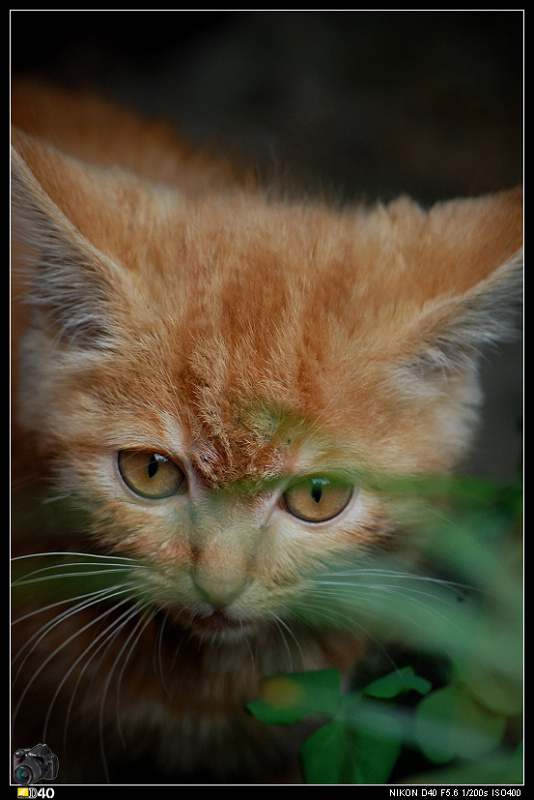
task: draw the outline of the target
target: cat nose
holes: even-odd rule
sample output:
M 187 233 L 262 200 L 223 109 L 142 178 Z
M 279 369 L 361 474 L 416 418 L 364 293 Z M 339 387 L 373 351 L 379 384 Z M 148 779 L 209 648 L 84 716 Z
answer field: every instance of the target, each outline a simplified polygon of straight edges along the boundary
M 204 599 L 208 600 L 213 606 L 223 606 L 228 605 L 238 598 L 249 584 L 250 580 L 245 575 L 237 575 L 226 578 L 201 570 L 197 570 L 193 577 L 194 584 L 200 591 Z

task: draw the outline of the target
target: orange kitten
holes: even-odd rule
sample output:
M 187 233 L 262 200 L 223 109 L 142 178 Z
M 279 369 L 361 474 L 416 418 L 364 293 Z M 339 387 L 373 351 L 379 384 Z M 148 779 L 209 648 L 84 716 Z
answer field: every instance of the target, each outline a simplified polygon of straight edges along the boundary
M 500 339 L 508 330 L 507 310 L 519 284 L 522 235 L 522 191 L 439 204 L 426 212 L 405 197 L 385 207 L 333 210 L 320 204 L 287 202 L 269 197 L 246 176 L 234 180 L 227 164 L 194 152 L 163 125 L 146 122 L 100 101 L 20 82 L 13 89 L 14 358 L 13 478 L 22 500 L 15 514 L 13 554 L 56 553 L 21 561 L 37 580 L 29 585 L 14 628 L 14 749 L 45 741 L 59 757 L 59 781 L 139 781 L 136 763 L 151 769 L 149 780 L 277 781 L 290 776 L 306 725 L 267 727 L 247 714 L 245 704 L 256 696 L 262 675 L 334 667 L 348 676 L 365 645 L 357 623 L 317 607 L 313 576 L 337 563 L 356 568 L 368 551 L 392 544 L 386 502 L 366 476 L 449 473 L 467 453 L 478 412 L 477 351 L 482 344 Z M 82 581 L 71 576 L 80 563 Z

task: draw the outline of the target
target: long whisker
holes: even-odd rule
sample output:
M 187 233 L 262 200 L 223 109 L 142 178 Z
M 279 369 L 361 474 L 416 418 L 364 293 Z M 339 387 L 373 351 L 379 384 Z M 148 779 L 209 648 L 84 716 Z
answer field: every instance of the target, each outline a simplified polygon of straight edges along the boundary
M 73 557 L 78 556 L 85 559 L 92 559 L 100 561 L 103 563 L 112 562 L 119 564 L 128 564 L 141 566 L 137 560 L 129 557 L 115 555 L 95 554 L 84 552 L 72 551 L 48 551 L 25 554 L 11 557 L 11 562 L 20 561 L 37 558 L 60 557 Z
M 13 660 L 14 665 L 21 656 L 25 649 L 29 649 L 27 653 L 24 657 L 15 676 L 16 680 L 26 661 L 36 647 L 49 635 L 52 630 L 72 616 L 91 607 L 97 605 L 103 600 L 108 600 L 124 594 L 131 598 L 136 585 L 132 584 L 129 586 L 125 585 L 119 588 L 110 588 L 96 591 L 79 597 L 81 601 L 67 609 L 50 621 L 41 629 L 27 639 L 16 655 Z M 46 610 L 47 606 L 36 610 L 15 620 L 13 624 L 16 624 L 26 618 Z M 61 605 L 72 600 L 60 601 Z M 48 608 L 53 608 L 58 604 L 51 604 Z
M 27 684 L 20 697 L 13 715 L 13 719 L 15 719 L 29 690 L 40 674 L 46 669 L 48 665 L 60 652 L 66 648 L 78 637 L 93 626 L 97 624 L 110 613 L 110 609 L 106 609 L 103 613 L 94 618 L 77 630 L 52 651 L 35 671 L 32 677 Z M 70 613 L 66 616 L 62 616 L 58 621 L 54 622 L 53 627 L 72 615 Z M 121 604 L 128 601 L 127 597 Z
M 75 696 L 77 687 L 86 670 L 96 654 L 108 641 L 110 630 L 119 626 L 119 630 L 121 629 L 120 622 L 125 617 L 129 618 L 131 611 L 129 604 L 126 610 L 122 615 L 103 631 L 94 638 L 71 665 L 59 683 L 49 705 L 44 728 L 45 734 L 49 723 L 52 710 L 58 696 L 72 673 L 82 661 L 86 660 L 80 673 L 73 692 L 69 706 L 69 711 L 67 718 L 70 714 L 71 705 Z M 100 618 L 116 612 L 128 600 L 124 600 L 108 609 Z M 88 660 L 87 658 L 90 650 L 95 650 Z M 105 640 L 97 647 L 98 642 L 102 639 Z
M 71 603 L 74 599 L 82 601 L 89 598 L 93 598 L 93 602 L 98 603 L 99 599 L 106 598 L 107 594 L 110 590 L 109 588 L 103 588 L 70 598 L 63 599 L 35 609 L 14 619 L 11 624 L 14 626 L 27 619 L 65 604 Z M 30 638 L 34 638 L 38 633 Z M 88 606 L 92 604 L 88 602 Z M 32 640 L 31 639 L 27 641 L 27 643 Z M 83 604 L 79 603 L 81 607 Z
M 166 682 L 165 675 L 165 671 L 163 667 L 163 641 L 165 628 L 169 614 L 168 610 L 164 616 L 158 627 L 158 636 L 154 654 L 155 664 L 165 692 L 169 696 L 169 689 Z
M 294 633 L 286 622 L 277 614 L 271 611 L 270 615 L 275 621 L 277 629 L 279 632 L 288 656 L 290 669 L 292 669 L 293 657 L 290 646 L 288 644 L 285 632 L 290 635 L 298 649 L 302 661 L 304 661 L 304 655 L 301 647 Z
M 140 617 L 135 628 L 127 638 L 120 650 L 110 670 L 105 684 L 101 702 L 100 727 L 103 732 L 103 716 L 105 700 L 110 686 L 113 674 L 125 651 L 129 646 L 129 650 L 117 677 L 116 690 L 116 716 L 118 732 L 123 746 L 126 747 L 125 741 L 120 721 L 120 692 L 122 680 L 126 668 L 138 642 L 147 627 L 152 621 L 153 617 L 150 613 L 144 620 Z M 142 610 L 136 608 L 137 614 Z M 137 637 L 133 638 L 137 629 Z
M 102 631 L 96 639 L 86 648 L 77 661 L 84 660 L 91 649 L 95 648 L 93 653 L 85 662 L 79 674 L 70 699 L 66 715 L 64 729 L 64 748 L 66 748 L 66 739 L 69 721 L 78 688 L 87 670 L 99 652 L 103 651 L 95 671 L 97 674 L 107 652 L 126 625 L 137 615 L 137 607 L 133 608 L 128 604 L 124 612 Z M 122 603 L 114 607 L 111 611 L 116 611 Z M 97 642 L 101 639 L 102 640 L 99 645 L 95 649 Z M 104 766 L 106 769 L 106 764 L 104 759 Z M 87 690 L 88 693 L 90 686 Z

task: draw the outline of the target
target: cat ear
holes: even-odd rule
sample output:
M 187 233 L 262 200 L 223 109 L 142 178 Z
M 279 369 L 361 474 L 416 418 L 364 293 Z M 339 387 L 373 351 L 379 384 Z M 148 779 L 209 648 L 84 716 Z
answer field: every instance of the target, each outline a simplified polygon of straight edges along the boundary
M 12 227 L 16 242 L 13 249 L 15 266 L 23 272 L 30 285 L 28 300 L 33 308 L 36 323 L 50 327 L 62 341 L 78 347 L 103 349 L 112 345 L 112 322 L 108 311 L 109 299 L 121 278 L 120 271 L 113 260 L 95 248 L 61 209 L 62 195 L 68 196 L 73 189 L 67 161 L 53 150 L 20 133 L 13 135 L 12 160 Z M 74 192 L 69 202 L 77 202 L 83 211 L 84 193 Z
M 518 254 L 496 270 L 493 275 L 459 298 L 445 300 L 420 317 L 415 338 L 417 343 L 412 348 L 410 366 L 415 367 L 419 373 L 428 376 L 433 373 L 452 373 L 468 369 L 475 365 L 479 353 L 483 347 L 514 338 L 517 334 L 516 321 L 522 293 L 522 254 Z
M 446 375 L 472 369 L 477 364 L 479 352 L 484 346 L 515 338 L 522 294 L 523 261 L 522 240 L 522 190 L 515 190 L 476 201 L 456 201 L 436 209 L 436 215 L 442 213 L 446 219 L 443 223 L 448 236 L 454 236 L 458 253 L 454 263 L 450 263 L 443 257 L 448 275 L 438 294 L 428 300 L 404 342 L 409 367 L 423 377 L 440 374 Z M 451 226 L 451 208 L 458 221 L 455 226 Z

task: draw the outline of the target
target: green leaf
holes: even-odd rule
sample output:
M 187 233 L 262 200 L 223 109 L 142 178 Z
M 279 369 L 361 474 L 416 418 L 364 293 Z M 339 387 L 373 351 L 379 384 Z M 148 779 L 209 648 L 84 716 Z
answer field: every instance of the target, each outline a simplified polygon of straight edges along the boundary
M 402 693 L 412 690 L 416 691 L 423 695 L 428 693 L 432 687 L 431 683 L 427 680 L 416 675 L 412 667 L 406 667 L 395 671 L 374 681 L 365 688 L 364 694 L 377 698 L 390 699 L 397 696 Z
M 297 721 L 307 714 L 313 712 L 334 715 L 338 709 L 340 694 L 340 675 L 337 669 L 330 669 L 291 674 L 267 678 L 260 683 L 260 697 L 246 705 L 250 712 L 261 721 L 272 724 L 289 723 Z
M 520 681 L 512 680 L 510 676 L 489 669 L 484 665 L 474 660 L 461 669 L 456 667 L 453 673 L 457 682 L 463 685 L 467 692 L 480 704 L 495 713 L 507 716 L 517 716 L 522 713 L 523 705 L 523 687 Z
M 334 784 L 352 782 L 344 779 L 346 757 L 350 759 L 353 745 L 348 736 L 350 732 L 343 720 L 337 718 L 322 727 L 308 738 L 301 747 L 300 755 L 302 770 L 305 782 L 309 784 Z
M 485 755 L 500 743 L 506 726 L 506 719 L 484 708 L 460 687 L 448 685 L 423 699 L 417 709 L 415 728 L 415 736 L 421 750 L 429 760 L 438 763 L 444 763 L 458 757 L 465 759 L 476 759 Z
M 433 785 L 462 784 L 523 784 L 523 759 L 522 746 L 520 745 L 514 753 L 493 753 L 489 756 L 480 760 L 457 763 L 434 771 L 426 771 L 419 775 L 407 776 L 403 781 L 408 784 L 429 784 Z
M 356 727 L 345 719 L 338 717 L 311 736 L 303 745 L 300 752 L 303 775 L 307 783 L 324 784 L 384 784 L 388 779 L 400 753 L 402 732 L 400 727 L 390 715 L 372 712 L 373 720 L 367 712 L 367 721 L 362 717 L 362 727 Z

